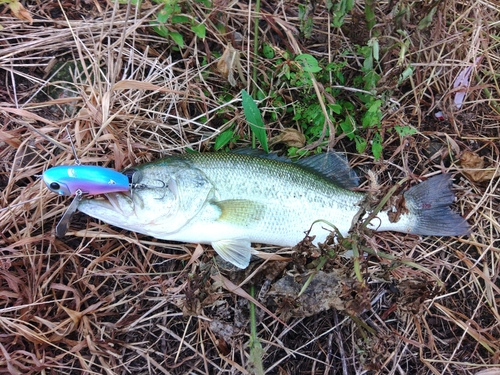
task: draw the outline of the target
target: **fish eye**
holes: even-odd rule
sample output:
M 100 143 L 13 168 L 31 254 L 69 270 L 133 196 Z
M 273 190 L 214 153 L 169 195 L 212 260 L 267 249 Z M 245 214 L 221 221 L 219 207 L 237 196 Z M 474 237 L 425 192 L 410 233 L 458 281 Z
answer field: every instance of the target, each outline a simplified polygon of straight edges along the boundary
M 50 184 L 50 188 L 53 190 L 59 190 L 61 186 L 57 182 L 53 182 L 51 183 Z

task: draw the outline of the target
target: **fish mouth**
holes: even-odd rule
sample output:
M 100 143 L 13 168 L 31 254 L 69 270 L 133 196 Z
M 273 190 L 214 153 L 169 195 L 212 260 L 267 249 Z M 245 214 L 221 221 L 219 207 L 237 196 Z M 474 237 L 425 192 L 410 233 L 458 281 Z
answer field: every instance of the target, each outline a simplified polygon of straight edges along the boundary
M 116 219 L 117 215 L 124 216 L 133 214 L 133 205 L 130 204 L 131 202 L 129 197 L 121 193 L 107 193 L 104 197 L 94 198 L 86 198 L 81 201 L 78 207 L 78 210 L 88 215 L 104 221 L 109 221 L 114 218 Z

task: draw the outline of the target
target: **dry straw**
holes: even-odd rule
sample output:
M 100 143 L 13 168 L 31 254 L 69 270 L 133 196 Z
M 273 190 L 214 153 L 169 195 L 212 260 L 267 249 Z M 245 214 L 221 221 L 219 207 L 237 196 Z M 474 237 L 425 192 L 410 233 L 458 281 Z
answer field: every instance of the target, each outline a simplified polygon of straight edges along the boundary
M 376 234 L 362 241 L 376 253 L 360 263 L 364 284 L 346 283 L 341 296 L 346 310 L 312 311 L 312 317 L 295 316 L 283 324 L 277 320 L 294 314 L 294 295 L 267 299 L 266 292 L 286 272 L 296 276 L 307 271 L 299 263 L 315 251 L 287 252 L 295 261 L 288 263 L 271 261 L 244 274 L 217 274 L 209 247 L 201 254 L 194 244 L 167 243 L 115 228 L 77 214 L 65 239 L 55 239 L 54 228 L 69 202 L 47 191 L 39 177 L 49 166 L 75 163 L 65 128 L 69 128 L 81 163 L 121 169 L 189 149 L 210 151 L 218 134 L 232 126 L 241 137 L 250 134 L 237 98 L 240 87 L 232 88 L 216 70 L 217 58 L 231 42 L 241 53 L 239 64 L 251 86 L 253 14 L 245 2 L 216 2 L 210 11 L 199 2 L 190 2 L 190 12 L 207 26 L 206 40 L 196 39 L 186 24 L 174 26 L 186 37 L 186 47 L 176 51 L 174 42 L 154 34 L 149 23 L 159 9 L 145 0 L 142 9 L 111 2 L 31 2 L 28 9 L 35 22 L 14 18 L 6 9 L 0 8 L 0 292 L 0 372 L 15 374 L 39 373 L 104 374 L 197 374 L 250 373 L 247 286 L 253 282 L 261 292 L 253 298 L 271 312 L 259 316 L 258 336 L 262 346 L 264 370 L 270 374 L 498 374 L 499 333 L 500 207 L 499 178 L 473 182 L 461 174 L 460 155 L 467 150 L 482 158 L 483 167 L 499 171 L 500 110 L 498 76 L 500 65 L 499 6 L 493 1 L 447 1 L 421 5 L 402 1 L 378 2 L 376 12 L 380 46 L 407 46 L 404 54 L 386 53 L 381 60 L 382 84 L 391 94 L 392 106 L 384 111 L 383 128 L 411 124 L 419 133 L 403 139 L 393 132 L 385 134 L 383 163 L 364 155 L 351 156 L 353 163 L 377 177 L 372 186 L 383 190 L 404 177 L 428 176 L 445 171 L 456 172 L 457 208 L 474 226 L 471 236 L 459 238 L 421 238 L 391 233 Z M 334 29 L 324 1 L 316 3 L 312 38 L 299 37 L 300 22 L 297 2 L 263 2 L 260 29 L 262 41 L 274 45 L 277 56 L 298 49 L 328 63 L 345 51 L 350 64 L 344 71 L 347 78 L 359 73 L 360 62 L 353 52 L 364 39 L 363 2 L 357 2 L 343 29 Z M 484 59 L 474 70 L 463 107 L 453 108 L 453 83 L 458 74 L 480 56 Z M 296 125 L 274 107 L 270 91 L 260 107 L 279 115 L 268 123 L 271 138 Z M 335 269 L 353 280 L 353 260 L 338 258 L 326 264 L 324 271 Z M 299 88 L 267 82 L 293 109 Z M 269 79 L 278 62 L 258 56 L 257 65 L 263 80 Z M 410 64 L 416 69 L 404 87 L 394 85 L 402 69 Z M 416 26 L 434 5 L 437 10 L 430 27 L 421 29 Z M 321 94 L 317 100 L 333 100 L 318 83 L 311 95 Z M 351 149 L 346 139 L 331 137 L 332 146 Z M 237 294 L 213 280 L 229 282 L 239 290 Z M 440 123 L 433 115 L 439 109 L 449 119 Z M 396 261 L 410 258 L 419 268 Z M 346 87 L 345 93 L 355 100 L 353 88 Z M 57 65 L 61 61 L 70 61 L 70 69 Z M 225 33 L 215 27 L 216 20 L 225 26 Z

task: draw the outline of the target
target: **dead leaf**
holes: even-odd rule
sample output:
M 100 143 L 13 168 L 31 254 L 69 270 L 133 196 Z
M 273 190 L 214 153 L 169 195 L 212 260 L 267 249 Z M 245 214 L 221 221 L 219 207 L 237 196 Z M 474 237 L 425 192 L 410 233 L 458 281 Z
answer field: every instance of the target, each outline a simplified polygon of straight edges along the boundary
M 239 51 L 234 48 L 230 45 L 228 45 L 225 50 L 223 54 L 217 63 L 217 69 L 219 72 L 233 87 L 237 85 L 237 83 L 234 77 L 234 72 L 237 71 L 242 82 L 246 85 L 246 81 L 244 78 L 240 61 L 240 55 Z
M 457 77 L 454 83 L 453 88 L 458 90 L 455 95 L 454 102 L 457 108 L 461 108 L 469 86 L 470 76 L 474 67 L 476 67 L 481 61 L 483 57 L 478 57 L 473 64 L 470 65 L 461 71 Z
M 283 143 L 290 147 L 296 147 L 300 148 L 305 146 L 306 140 L 305 136 L 299 131 L 295 129 L 291 128 L 285 129 L 278 135 L 271 140 L 270 144 Z
M 16 1 L 9 3 L 9 7 L 13 15 L 19 19 L 22 20 L 28 21 L 31 26 L 33 23 L 33 19 L 30 14 L 24 7 L 20 2 Z
M 6 143 L 10 146 L 14 148 L 18 148 L 21 144 L 21 140 L 18 138 L 10 134 L 10 132 L 2 130 L 0 130 L 0 141 L 2 141 Z
M 468 151 L 464 151 L 459 159 L 463 174 L 472 181 L 477 182 L 489 181 L 494 178 L 500 175 L 500 171 L 498 167 L 496 168 L 485 168 L 484 158 L 473 152 Z
M 203 253 L 204 249 L 203 248 L 200 244 L 198 244 L 186 267 L 186 268 L 188 267 L 200 258 L 200 257 Z
M 113 85 L 112 89 L 113 91 L 130 89 L 143 90 L 160 91 L 158 92 L 169 93 L 179 94 L 181 95 L 186 93 L 184 92 L 173 90 L 153 84 L 153 83 L 134 80 L 122 80 Z

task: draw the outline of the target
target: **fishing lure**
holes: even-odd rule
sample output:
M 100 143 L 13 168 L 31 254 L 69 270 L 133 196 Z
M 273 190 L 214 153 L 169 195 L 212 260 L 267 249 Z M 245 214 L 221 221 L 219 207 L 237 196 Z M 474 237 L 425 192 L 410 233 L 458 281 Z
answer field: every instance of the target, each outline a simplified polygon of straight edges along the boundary
M 97 166 L 83 165 L 76 165 L 74 166 L 59 166 L 51 168 L 43 173 L 43 179 L 48 188 L 54 193 L 65 196 L 71 196 L 76 195 L 77 191 L 81 190 L 83 194 L 92 195 L 116 192 L 125 192 L 130 189 L 128 176 L 112 169 Z
M 75 196 L 75 197 L 63 215 L 56 227 L 56 236 L 63 237 L 66 232 L 72 217 L 84 195 L 90 195 L 103 194 L 115 192 L 126 192 L 130 190 L 131 186 L 132 175 L 127 174 L 123 174 L 112 169 L 97 166 L 83 165 L 77 165 L 73 166 L 59 166 L 51 168 L 44 172 L 42 176 L 44 182 L 51 191 L 57 194 L 65 196 Z
M 64 196 L 75 196 L 75 197 L 63 215 L 56 227 L 56 234 L 59 238 L 64 236 L 71 219 L 84 195 L 91 195 L 121 192 L 126 192 L 130 190 L 134 187 L 140 187 L 133 183 L 139 176 L 134 169 L 121 173 L 108 168 L 98 166 L 82 165 L 78 157 L 67 126 L 66 130 L 76 162 L 75 166 L 57 166 L 49 169 L 42 174 L 43 181 L 52 192 Z

